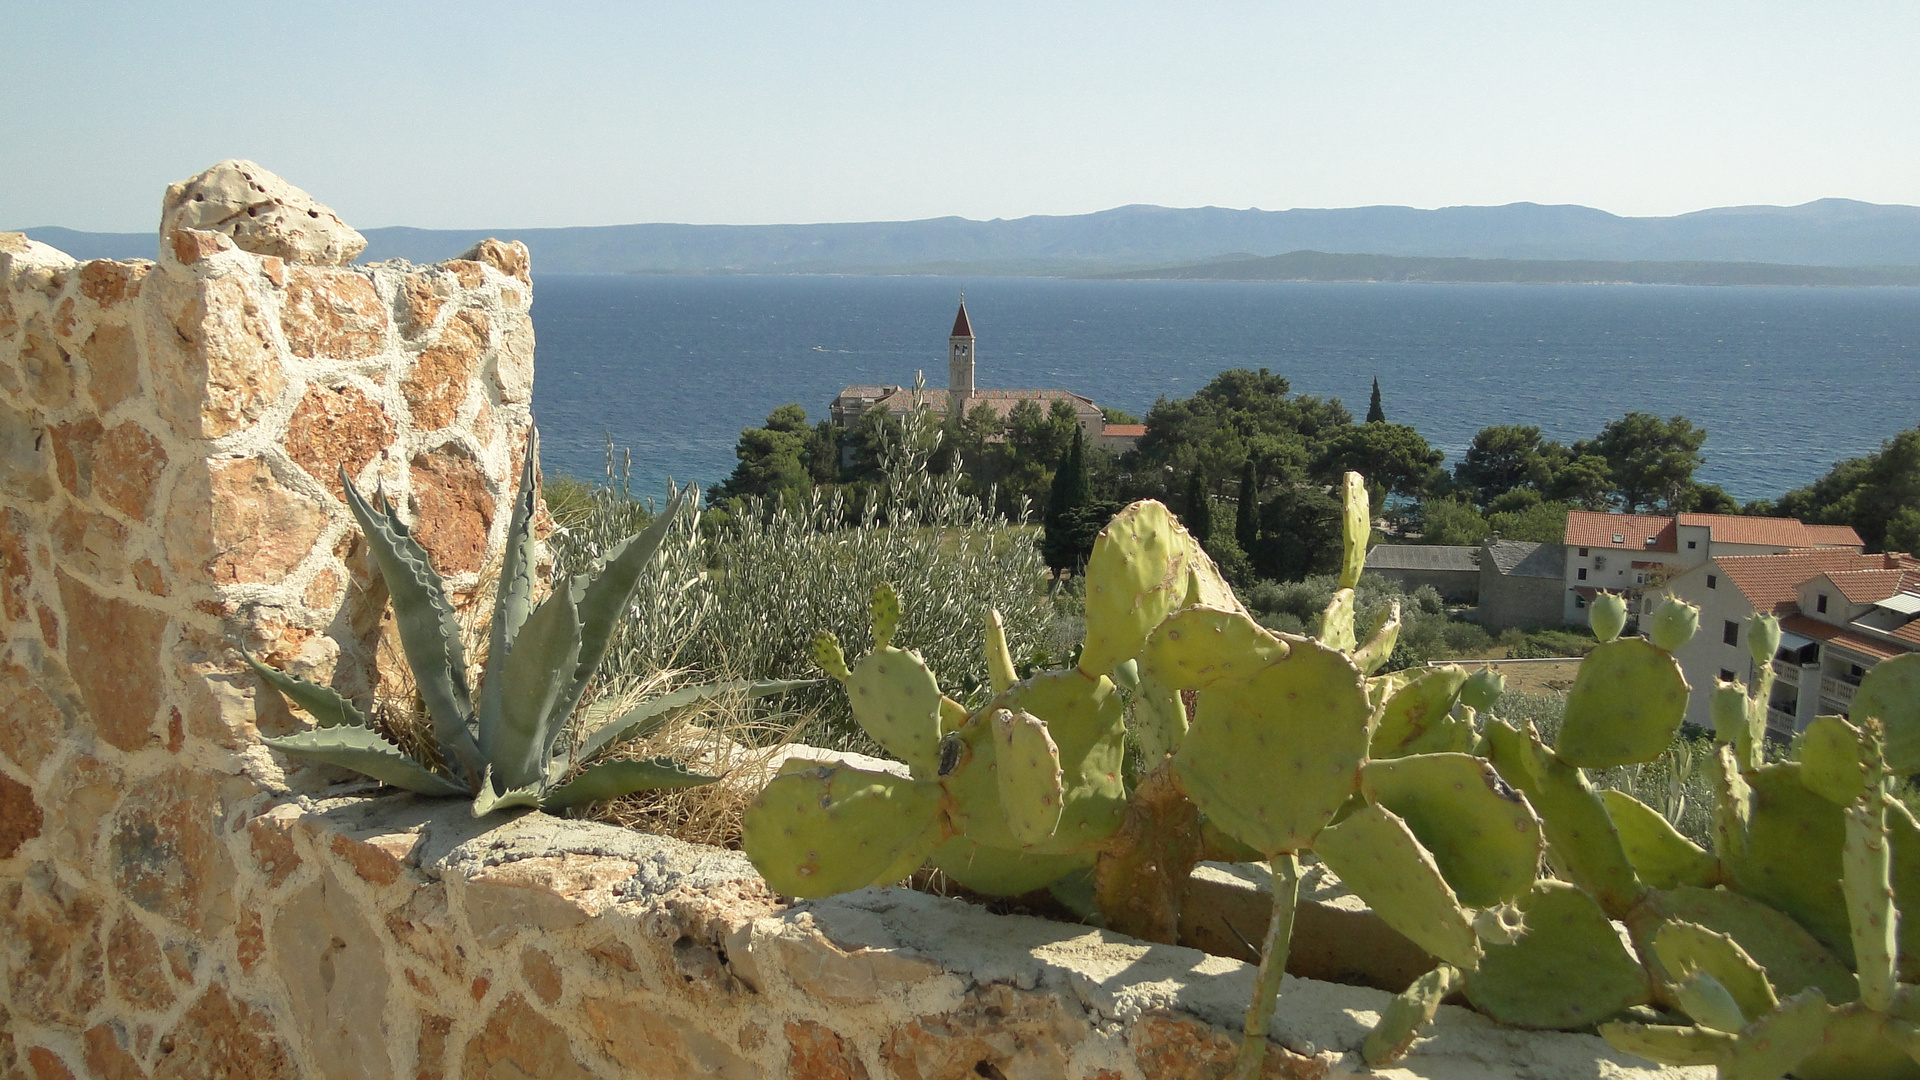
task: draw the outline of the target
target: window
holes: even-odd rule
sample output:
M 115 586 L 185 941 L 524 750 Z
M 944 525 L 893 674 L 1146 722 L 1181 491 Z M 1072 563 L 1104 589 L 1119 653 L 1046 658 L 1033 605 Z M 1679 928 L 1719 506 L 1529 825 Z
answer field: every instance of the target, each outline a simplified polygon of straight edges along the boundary
M 1697 548 L 1697 541 L 1689 540 L 1687 543 L 1687 548 L 1691 550 Z
M 1738 646 L 1739 625 L 1732 621 L 1724 621 L 1723 638 L 1724 643 L 1730 646 Z
M 1736 676 L 1734 672 L 1728 669 L 1719 669 L 1719 678 L 1721 681 L 1730 682 L 1736 681 Z
M 1587 580 L 1588 576 L 1588 572 L 1587 568 L 1579 568 L 1577 571 L 1577 580 Z
M 1817 594 L 1816 601 L 1816 611 L 1819 613 L 1826 613 L 1828 608 L 1828 598 L 1826 594 Z
M 1656 544 L 1657 540 L 1656 536 L 1649 535 L 1645 539 L 1646 546 L 1650 547 Z
M 1645 584 L 1645 574 L 1636 574 L 1636 584 Z
M 1585 598 L 1577 595 L 1575 599 L 1575 605 L 1576 609 L 1581 609 L 1586 607 L 1587 605 Z
M 1706 586 L 1710 589 L 1717 589 L 1717 575 L 1706 575 Z
M 1581 557 L 1585 557 L 1589 555 L 1589 547 L 1580 547 L 1577 554 Z
M 1624 544 L 1624 534 L 1612 534 L 1612 542 L 1615 544 Z

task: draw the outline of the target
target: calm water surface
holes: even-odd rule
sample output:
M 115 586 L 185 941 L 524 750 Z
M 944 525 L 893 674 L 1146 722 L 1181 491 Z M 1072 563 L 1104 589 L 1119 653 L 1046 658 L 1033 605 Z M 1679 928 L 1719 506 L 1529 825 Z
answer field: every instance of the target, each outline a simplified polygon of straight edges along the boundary
M 1380 378 L 1388 420 L 1412 425 L 1454 461 L 1481 427 L 1531 423 L 1562 442 L 1592 436 L 1608 420 L 1632 410 L 1684 415 L 1709 431 L 1701 480 L 1721 484 L 1738 499 L 1769 497 L 1818 477 L 1836 460 L 1868 453 L 1897 431 L 1920 425 L 1920 290 L 1621 286 L 1069 281 L 1019 278 L 841 277 L 641 277 L 541 275 L 533 313 L 538 341 L 535 404 L 548 468 L 585 477 L 601 472 L 606 437 L 633 452 L 636 483 L 651 491 L 669 476 L 708 485 L 732 471 L 737 433 L 785 402 L 798 402 L 817 420 L 839 388 L 851 383 L 910 383 L 919 368 L 935 388 L 945 386 L 946 334 L 962 289 L 979 339 L 977 383 L 984 387 L 1063 387 L 1141 415 L 1159 396 L 1188 396 L 1224 368 L 1267 368 L 1288 378 L 1296 392 L 1339 398 L 1363 416 L 1372 378 Z

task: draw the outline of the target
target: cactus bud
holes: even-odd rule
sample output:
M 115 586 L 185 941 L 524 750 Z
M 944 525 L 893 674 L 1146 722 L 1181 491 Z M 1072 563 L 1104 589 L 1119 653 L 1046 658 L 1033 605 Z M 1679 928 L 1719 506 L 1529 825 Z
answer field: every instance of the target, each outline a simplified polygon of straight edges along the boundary
M 823 630 L 815 634 L 812 644 L 812 651 L 815 662 L 827 675 L 843 683 L 850 679 L 851 675 L 841 646 L 836 636 L 832 632 Z
M 1470 676 L 1460 689 L 1459 702 L 1478 712 L 1488 710 L 1504 691 L 1504 676 L 1494 671 L 1488 666 Z
M 1517 942 L 1525 932 L 1525 915 L 1515 903 L 1504 903 L 1474 912 L 1473 923 L 1476 934 L 1482 941 L 1494 944 L 1507 945 Z
M 1781 633 L 1778 619 L 1770 614 L 1757 614 L 1748 621 L 1749 636 L 1748 645 L 1755 664 L 1761 667 L 1767 667 L 1780 647 Z
M 1710 715 L 1719 741 L 1731 744 L 1744 735 L 1748 721 L 1748 699 L 1744 688 L 1740 683 L 1722 680 L 1717 682 L 1710 699 Z
M 1654 611 L 1648 636 L 1654 645 L 1670 653 L 1685 645 L 1697 632 L 1699 624 L 1699 608 L 1675 597 L 1669 597 Z
M 1590 604 L 1590 625 L 1597 639 L 1603 644 L 1617 639 L 1625 626 L 1627 615 L 1626 599 L 1617 594 L 1601 591 Z
M 891 645 L 901 617 L 901 604 L 897 593 L 892 584 L 883 582 L 875 587 L 872 594 L 871 607 L 875 648 L 884 648 Z

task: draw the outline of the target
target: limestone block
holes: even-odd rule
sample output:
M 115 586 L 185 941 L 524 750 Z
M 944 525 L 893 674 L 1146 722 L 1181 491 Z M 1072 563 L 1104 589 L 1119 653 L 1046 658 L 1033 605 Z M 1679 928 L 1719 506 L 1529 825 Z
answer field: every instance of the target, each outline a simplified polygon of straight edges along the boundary
M 231 274 L 196 283 L 171 284 L 166 296 L 155 295 L 172 324 L 155 333 L 154 370 L 159 383 L 161 411 L 183 436 L 218 438 L 255 423 L 283 391 L 287 382 L 278 362 L 271 326 L 254 282 L 245 276 Z
M 449 443 L 427 453 L 415 456 L 410 463 L 416 538 L 429 553 L 436 568 L 445 576 L 479 571 L 485 560 L 496 503 L 481 465 L 459 443 Z
M 446 1053 L 453 1022 L 450 1017 L 435 1015 L 422 1016 L 416 1043 L 414 1080 L 446 1080 L 448 1073 Z
M 529 252 L 525 245 L 518 241 L 503 241 L 490 238 L 481 241 L 458 258 L 486 264 L 527 285 L 531 285 Z
M 210 1078 L 258 1080 L 299 1080 L 299 1075 L 269 1013 L 233 999 L 222 984 L 214 983 L 159 1041 L 152 1080 L 206 1080 Z
M 788 1074 L 798 1080 L 868 1080 L 869 1075 L 863 1063 L 850 1049 L 841 1035 L 822 1025 L 807 1021 L 787 1021 L 785 1027 L 788 1049 L 786 1066 Z
M 40 835 L 44 819 L 31 788 L 0 773 L 0 862 L 12 858 L 26 842 Z
M 18 622 L 27 618 L 33 583 L 33 568 L 29 550 L 29 539 L 33 530 L 32 522 L 18 508 L 0 506 L 0 613 L 7 622 Z
M 12 270 L 40 266 L 60 268 L 74 265 L 75 261 L 72 257 L 49 245 L 33 240 L 18 232 L 0 232 L 0 278 L 4 278 Z
M 95 407 L 104 413 L 141 392 L 136 338 L 132 330 L 120 322 L 107 322 L 96 327 L 82 345 L 80 351 L 88 366 L 87 385 L 89 395 Z
M 162 636 L 169 621 L 164 614 L 101 595 L 63 571 L 57 571 L 59 592 L 68 617 L 68 659 L 79 694 L 92 716 L 99 736 L 111 745 L 130 752 L 145 748 L 153 738 L 152 727 L 162 694 L 159 656 Z
M 761 1071 L 732 1048 L 697 1025 L 668 1018 L 631 999 L 588 998 L 582 1004 L 585 1015 L 604 1052 L 634 1075 L 691 1080 L 717 1076 L 726 1080 L 759 1080 Z
M 436 343 L 420 353 L 402 384 L 402 389 L 417 427 L 425 432 L 452 426 L 467 395 L 481 356 L 488 346 L 491 324 L 486 312 L 478 308 L 463 308 L 447 324 Z
M 397 291 L 397 324 L 403 336 L 409 340 L 419 339 L 433 328 L 445 303 L 453 294 L 453 280 L 445 273 L 431 268 L 404 275 Z
M 246 827 L 251 855 L 256 868 L 265 874 L 268 888 L 277 889 L 299 868 L 302 863 L 292 837 L 292 831 L 300 819 L 297 807 L 284 804 L 248 821 Z
M 557 1004 L 563 992 L 564 984 L 562 973 L 550 954 L 540 949 L 529 946 L 522 951 L 520 959 L 521 972 L 524 981 L 542 1003 L 549 1006 Z
M 347 269 L 294 267 L 289 270 L 280 323 L 289 349 L 296 356 L 309 359 L 321 358 L 349 362 L 369 357 L 382 349 L 388 324 L 388 312 L 376 292 L 371 278 L 364 272 Z
M 63 567 L 102 583 L 118 584 L 126 577 L 128 569 L 126 556 L 127 530 L 116 519 L 84 509 L 82 504 L 69 503 L 54 522 L 51 534 L 53 545 Z
M 581 1067 L 563 1030 L 535 1010 L 518 993 L 507 994 L 489 1018 L 483 1030 L 468 1041 L 463 1054 L 462 1080 L 522 1080 L 537 1077 L 547 1080 L 591 1080 L 591 1074 Z
M 90 498 L 93 493 L 92 483 L 97 445 L 104 431 L 100 422 L 91 416 L 78 420 L 55 424 L 49 428 L 55 453 L 56 469 L 62 485 L 70 493 L 81 498 Z
M 616 900 L 615 888 L 638 874 L 638 868 L 628 859 L 570 853 L 524 859 L 485 869 L 471 876 L 462 892 L 467 921 L 473 936 L 484 946 L 499 945 L 521 928 L 554 931 L 582 924 Z
M 50 865 L 42 863 L 30 867 L 25 875 L 0 886 L 0 909 L 4 909 L 7 933 L 0 935 L 0 960 L 14 1011 L 42 1023 L 78 1026 L 103 997 L 104 987 L 100 925 L 103 905 L 94 893 L 60 876 Z
M 19 408 L 6 398 L 0 396 L 0 491 L 26 502 L 44 502 L 55 494 L 53 445 L 42 416 L 37 410 L 30 411 Z
M 132 789 L 115 815 L 108 848 L 115 889 L 133 904 L 207 937 L 229 933 L 234 922 L 233 889 L 236 871 L 221 836 L 222 794 L 215 775 L 184 768 L 174 768 Z
M 113 993 L 135 1008 L 147 1011 L 160 1011 L 171 1007 L 176 997 L 162 967 L 162 953 L 158 940 L 131 915 L 122 915 L 114 924 L 107 938 L 106 955 L 107 967 Z
M 334 1080 L 393 1075 L 394 1069 L 387 1050 L 390 1026 L 384 948 L 351 895 L 328 873 L 295 892 L 277 906 L 271 933 L 272 964 L 286 989 L 294 1023 L 302 1033 L 319 1075 Z
M 154 265 L 147 260 L 117 261 L 104 260 L 91 260 L 81 265 L 77 274 L 80 293 L 103 308 L 110 308 L 136 296 L 140 282 Z
M 506 318 L 502 330 L 502 339 L 495 365 L 495 375 L 500 401 L 516 404 L 527 404 L 531 402 L 534 373 L 534 329 L 531 317 L 523 316 Z
M 91 867 L 102 823 L 119 799 L 124 778 L 116 766 L 89 755 L 80 755 L 66 764 L 48 786 L 49 804 L 60 807 L 53 836 L 56 855 L 72 866 Z
M 405 903 L 386 915 L 385 924 L 390 936 L 416 958 L 431 965 L 452 982 L 463 982 L 466 978 L 460 935 L 455 931 L 448 910 L 446 886 L 437 882 L 416 888 Z
M 77 702 L 68 701 L 63 709 L 23 664 L 10 659 L 0 664 L 0 752 L 13 761 L 25 773 L 33 775 L 67 735 L 72 725 L 70 713 L 77 710 Z
M 729 941 L 729 955 L 742 951 L 752 964 L 741 973 L 762 983 L 768 970 L 776 970 L 806 997 L 827 1001 L 853 1003 L 902 993 L 909 987 L 940 975 L 943 970 L 927 958 L 899 949 L 859 947 L 845 950 L 828 939 L 806 913 L 795 916 L 778 916 L 755 921 L 745 941 Z
M 88 1029 L 83 1036 L 85 1063 L 94 1080 L 145 1080 L 146 1073 L 128 1048 L 129 1038 L 117 1023 L 102 1023 Z
M 337 496 L 345 498 L 339 478 L 339 469 L 344 465 L 349 475 L 357 478 L 367 465 L 394 441 L 398 427 L 376 400 L 351 382 L 333 386 L 315 385 L 306 392 L 292 414 L 285 442 L 288 453 L 299 466 Z
M 189 266 L 222 253 L 235 250 L 236 246 L 228 236 L 218 232 L 182 227 L 163 233 L 163 245 L 181 265 Z
M 148 521 L 156 504 L 159 482 L 168 462 L 168 456 L 161 441 L 137 423 L 128 421 L 105 430 L 94 452 L 94 491 L 102 502 L 137 521 Z
M 969 1074 L 1005 1076 L 1008 1080 L 1044 1080 L 1065 1075 L 1075 1047 L 1091 1033 L 1075 1007 L 1051 995 L 1024 993 L 1004 985 L 993 985 L 974 991 L 962 1008 L 939 1016 L 918 1018 L 891 1033 L 882 1055 L 894 1080 L 937 1080 Z M 1195 1075 L 1185 1072 L 1159 1074 L 1170 1077 Z
M 241 249 L 257 254 L 281 257 L 292 263 L 332 266 L 347 264 L 365 248 L 365 239 L 310 195 L 252 161 L 228 159 L 190 179 L 170 186 L 163 201 L 160 231 L 163 237 L 178 229 L 202 229 L 228 234 Z
M 215 583 L 221 584 L 280 581 L 309 554 L 327 524 L 327 515 L 310 498 L 282 487 L 263 458 L 217 459 L 209 463 L 211 538 L 213 557 L 205 567 Z
M 51 410 L 62 410 L 74 402 L 76 380 L 74 363 L 70 354 L 36 318 L 28 321 L 18 363 L 24 386 L 29 396 L 39 404 Z

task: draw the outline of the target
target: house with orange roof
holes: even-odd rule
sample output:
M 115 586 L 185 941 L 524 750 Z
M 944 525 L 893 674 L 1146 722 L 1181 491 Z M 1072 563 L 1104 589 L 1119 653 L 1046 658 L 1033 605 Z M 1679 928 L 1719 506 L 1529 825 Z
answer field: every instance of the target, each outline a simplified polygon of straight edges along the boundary
M 1754 670 L 1747 643 L 1749 618 L 1756 613 L 1772 613 L 1781 619 L 1782 643 L 1772 663 L 1776 678 L 1769 703 L 1768 732 L 1773 738 L 1792 738 L 1817 715 L 1848 713 L 1862 675 L 1882 660 L 1920 650 L 1920 559 L 1903 553 L 1863 554 L 1849 546 L 1828 546 L 1771 554 L 1715 555 L 1673 577 L 1648 600 L 1673 595 L 1701 608 L 1700 632 L 1675 654 L 1692 689 L 1687 721 L 1710 728 L 1709 697 L 1717 680 L 1749 680 Z
M 1564 536 L 1567 552 L 1564 621 L 1574 625 L 1586 623 L 1586 607 L 1598 591 L 1616 592 L 1633 599 L 1716 556 L 1775 554 L 1799 550 L 1860 553 L 1864 542 L 1849 526 L 1806 525 L 1797 519 L 1711 514 L 1660 516 L 1574 511 L 1569 514 Z
M 895 385 L 855 385 L 844 388 L 829 405 L 829 416 L 835 424 L 848 429 L 873 409 L 884 409 L 896 417 L 922 408 L 943 419 L 956 409 L 963 416 L 983 406 L 992 410 L 1003 423 L 1021 402 L 1034 401 L 1044 413 L 1058 400 L 1069 404 L 1088 443 L 1119 451 L 1130 449 L 1144 433 L 1144 425 L 1109 425 L 1102 410 L 1091 399 L 1064 389 L 984 389 L 975 387 L 977 341 L 962 297 L 949 338 L 949 377 L 947 390 Z

